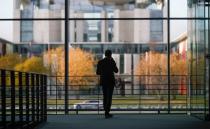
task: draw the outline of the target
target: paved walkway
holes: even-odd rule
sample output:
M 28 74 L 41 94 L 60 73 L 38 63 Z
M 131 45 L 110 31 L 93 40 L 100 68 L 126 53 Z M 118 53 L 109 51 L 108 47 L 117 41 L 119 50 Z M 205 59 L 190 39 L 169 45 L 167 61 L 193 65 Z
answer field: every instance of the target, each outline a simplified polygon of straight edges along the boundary
M 48 116 L 48 122 L 37 129 L 210 129 L 210 122 L 206 122 L 193 117 L 180 115 L 115 115 L 114 117 L 110 119 L 106 119 L 101 115 L 67 115 L 69 116 L 61 115 L 51 115 L 53 116 Z

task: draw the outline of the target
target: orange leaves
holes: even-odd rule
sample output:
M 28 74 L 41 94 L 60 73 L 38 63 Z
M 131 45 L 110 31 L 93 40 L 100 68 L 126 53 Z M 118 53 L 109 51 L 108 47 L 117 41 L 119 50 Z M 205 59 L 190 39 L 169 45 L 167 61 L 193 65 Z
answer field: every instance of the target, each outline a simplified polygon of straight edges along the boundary
M 136 74 L 141 75 L 167 75 L 167 55 L 163 53 L 152 52 L 148 52 L 140 58 L 140 61 L 136 68 Z M 182 56 L 177 53 L 171 53 L 170 58 L 170 65 L 171 75 L 187 75 L 187 61 L 181 58 L 181 57 Z
M 84 85 L 88 84 L 94 80 L 89 78 L 92 78 L 90 77 L 84 77 L 86 76 L 90 76 L 95 75 L 95 66 L 96 62 L 93 54 L 82 50 L 78 48 L 70 48 L 69 53 L 69 71 L 70 81 L 71 85 Z M 65 69 L 64 64 L 65 66 L 64 49 L 62 48 L 58 48 L 47 52 L 44 56 L 47 61 L 46 61 L 49 66 L 51 69 L 52 74 L 56 75 L 57 76 L 64 76 Z M 64 78 L 60 78 L 60 82 L 62 83 L 64 82 Z
M 135 74 L 140 75 L 149 75 L 147 76 L 142 76 L 141 81 L 141 83 L 146 84 L 145 86 L 149 89 L 154 89 L 154 92 L 161 96 L 160 97 L 164 97 L 160 95 L 167 92 L 167 91 L 163 89 L 167 89 L 168 85 L 166 84 L 168 83 L 167 68 L 168 63 L 167 58 L 167 54 L 163 53 L 151 52 L 147 52 L 146 54 L 141 57 L 138 65 L 137 65 Z M 182 75 L 187 75 L 187 60 L 182 58 L 180 54 L 176 53 L 171 53 L 170 56 L 170 73 L 171 78 L 170 79 L 170 83 L 174 85 L 171 85 L 171 89 L 175 89 L 170 91 L 173 93 L 177 93 L 180 86 L 180 85 L 184 85 L 186 83 L 186 79 L 185 76 L 179 76 Z M 186 87 L 182 86 L 182 90 Z M 172 76 L 171 75 L 178 75 L 176 76 Z M 185 93 L 183 92 L 182 92 L 183 94 Z M 148 91 L 151 92 L 153 91 Z
M 95 72 L 94 67 L 95 64 L 94 57 L 92 54 L 81 50 L 82 49 L 77 48 L 75 49 L 71 48 L 70 51 L 69 58 L 70 56 L 69 67 L 70 65 L 69 70 L 70 76 L 83 76 L 94 75 Z

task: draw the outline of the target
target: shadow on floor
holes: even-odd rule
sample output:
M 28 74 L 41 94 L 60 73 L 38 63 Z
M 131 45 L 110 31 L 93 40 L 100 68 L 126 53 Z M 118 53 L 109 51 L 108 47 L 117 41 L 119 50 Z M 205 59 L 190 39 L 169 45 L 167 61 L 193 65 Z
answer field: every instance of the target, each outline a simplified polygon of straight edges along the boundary
M 113 118 L 109 119 L 105 119 L 104 116 L 100 115 L 51 115 L 53 116 L 48 116 L 48 122 L 46 123 L 37 129 L 209 129 L 210 127 L 210 122 L 206 122 L 193 117 L 180 115 L 115 115 Z

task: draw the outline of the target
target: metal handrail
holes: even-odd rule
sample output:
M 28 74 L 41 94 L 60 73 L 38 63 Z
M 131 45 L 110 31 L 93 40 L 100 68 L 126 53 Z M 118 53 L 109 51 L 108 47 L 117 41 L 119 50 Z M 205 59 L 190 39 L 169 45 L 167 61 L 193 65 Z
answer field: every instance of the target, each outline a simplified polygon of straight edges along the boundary
M 134 83 L 134 89 L 130 88 L 132 81 L 124 84 L 128 86 L 123 91 L 129 91 L 133 90 L 135 92 L 134 94 L 130 93 L 126 93 L 124 95 L 125 97 L 119 98 L 121 95 L 118 93 L 114 93 L 113 102 L 121 100 L 137 101 L 134 103 L 130 103 L 126 104 L 122 102 L 122 104 L 117 103 L 113 103 L 113 107 L 112 111 L 137 111 L 137 113 L 144 113 L 141 111 L 157 111 L 157 113 L 164 113 L 169 110 L 173 112 L 170 113 L 177 113 L 174 111 L 178 111 L 185 114 L 188 112 L 198 110 L 203 110 L 200 105 L 203 104 L 200 102 L 194 103 L 193 96 L 201 97 L 205 94 L 203 92 L 205 89 L 201 87 L 200 89 L 191 89 L 191 97 L 189 97 L 189 89 L 181 89 L 186 94 L 181 95 L 177 90 L 181 90 L 177 87 L 182 84 L 186 86 L 189 85 L 202 86 L 202 84 L 191 84 L 187 81 L 183 83 L 181 82 L 181 78 L 187 80 L 194 75 L 189 76 L 187 75 L 172 75 L 171 78 L 175 77 L 176 78 L 180 78 L 175 82 L 171 82 L 171 89 L 170 96 L 177 96 L 182 98 L 176 99 L 183 102 L 175 102 L 172 97 L 171 99 L 164 97 L 162 101 L 161 98 L 157 98 L 157 95 L 162 96 L 168 96 L 168 91 L 167 93 L 164 92 L 170 90 L 167 87 L 159 89 L 157 88 L 151 88 L 143 89 L 140 87 L 144 85 L 151 86 L 159 86 L 163 85 L 167 86 L 168 84 L 167 82 L 163 82 L 159 84 L 157 82 L 152 84 L 140 81 L 137 79 L 143 79 L 153 77 L 151 78 L 157 77 L 155 78 L 162 77 L 166 77 L 169 75 L 115 75 L 118 77 L 125 77 L 129 78 L 134 77 L 134 81 L 138 81 Z M 97 108 L 93 109 L 89 108 L 83 109 L 76 109 L 72 107 L 77 102 L 81 102 L 85 100 L 102 100 L 102 94 L 99 83 L 99 76 L 93 75 L 87 76 L 69 76 L 70 80 L 69 88 L 68 92 L 70 97 L 69 102 L 68 110 L 72 112 L 76 111 L 76 114 L 83 113 L 83 111 L 87 111 L 87 113 L 91 113 L 90 111 L 94 111 L 99 114 L 101 113 L 102 109 Z M 59 77 L 62 81 L 63 76 L 48 76 L 48 101 L 49 99 L 48 108 L 48 112 L 51 114 L 63 113 L 64 109 L 62 101 L 65 101 L 63 96 L 64 90 L 64 85 L 58 82 Z M 93 78 L 95 81 L 91 84 L 84 84 L 81 82 L 77 84 L 77 83 L 72 84 L 71 81 L 72 78 L 76 79 L 77 77 L 85 79 L 89 78 Z M 138 105 L 138 107 L 132 108 L 134 107 L 128 108 L 113 108 L 117 105 Z M 156 102 L 148 104 L 144 102 L 147 100 L 153 100 L 150 98 L 146 99 L 144 98 L 150 96 L 156 96 Z M 164 93 L 149 93 L 145 94 L 142 92 L 155 92 L 159 90 L 163 91 Z M 154 107 L 146 108 L 145 106 L 154 104 Z M 161 108 L 159 102 L 165 102 Z M 136 98 L 125 98 L 127 96 L 131 96 Z M 51 82 L 53 79 L 55 83 Z M 168 100 L 170 105 L 167 104 Z M 194 91 L 197 94 L 193 94 Z M 198 77 L 203 77 L 199 75 Z M 175 86 L 177 88 L 172 88 Z M 114 90 L 119 90 L 118 88 Z M 87 103 L 83 105 L 88 105 Z M 194 106 L 190 106 L 194 104 Z M 120 112 L 123 113 L 125 112 Z
M 46 121 L 47 119 L 47 75 L 37 73 L 33 73 L 23 72 L 11 70 L 6 70 L 0 69 L 0 84 L 1 96 L 0 94 L 1 100 L 1 109 L 0 111 L 1 115 L 0 128 L 6 129 L 17 128 L 25 128 L 34 127 L 41 123 Z

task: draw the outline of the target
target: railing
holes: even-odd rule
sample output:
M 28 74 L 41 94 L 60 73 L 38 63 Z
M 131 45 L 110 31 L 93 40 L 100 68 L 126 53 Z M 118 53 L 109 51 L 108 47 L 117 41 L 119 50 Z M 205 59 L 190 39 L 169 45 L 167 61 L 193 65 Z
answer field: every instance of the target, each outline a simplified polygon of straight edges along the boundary
M 178 76 L 170 76 L 170 84 L 168 84 L 168 76 L 151 75 L 131 76 L 119 76 L 115 76 L 118 81 L 121 77 L 121 85 L 120 85 L 114 89 L 112 107 L 112 112 L 117 113 L 133 113 L 137 114 L 144 113 L 183 113 L 185 114 L 189 112 L 193 111 L 197 113 L 203 112 L 205 100 L 204 99 L 204 91 L 203 84 L 199 82 L 195 84 L 193 82 L 190 84 L 189 81 L 192 76 L 186 76 L 182 75 Z M 68 90 L 69 100 L 65 100 L 65 90 L 63 83 L 64 77 L 58 76 L 52 76 L 48 78 L 48 86 L 47 90 L 48 94 L 48 106 L 47 108 L 48 114 L 64 114 L 65 106 L 65 101 L 69 101 L 68 109 L 70 114 L 103 114 L 103 106 L 102 102 L 103 98 L 102 89 L 99 83 L 99 78 L 96 76 L 75 76 L 69 77 L 70 84 Z M 198 80 L 202 80 L 201 76 Z M 191 89 L 188 89 L 189 85 L 190 85 Z M 196 89 L 192 87 L 195 85 Z
M 4 70 L 0 70 L 1 104 L 0 112 L 1 118 L 0 128 L 10 128 L 14 127 L 19 128 L 26 128 L 38 125 L 40 123 L 47 120 L 47 114 L 65 114 L 65 101 L 69 101 L 68 110 L 70 114 L 104 114 L 102 101 L 103 99 L 102 88 L 99 84 L 99 76 L 77 76 L 69 77 L 70 84 L 68 94 L 69 100 L 65 100 L 65 96 L 64 77 L 60 76 L 48 76 L 40 74 L 20 72 Z M 155 113 L 160 114 L 167 113 L 180 113 L 184 114 L 189 113 L 200 114 L 204 114 L 205 110 L 205 94 L 204 81 L 202 76 L 170 76 L 170 85 L 168 82 L 168 76 L 150 75 L 141 76 L 121 75 L 116 76 L 118 86 L 114 88 L 112 107 L 111 111 L 118 114 L 127 113 L 141 114 L 144 113 Z M 196 82 L 190 82 L 190 80 L 196 80 Z M 118 81 L 120 77 L 121 81 Z
M 47 91 L 46 93 L 47 87 L 47 76 L 42 74 L 30 73 L 13 71 L 9 70 L 1 70 L 0 68 L 0 88 L 1 92 L 0 97 L 1 97 L 0 106 L 0 117 L 1 115 L 0 129 L 9 129 L 15 128 L 17 129 L 21 128 L 29 129 L 27 128 L 32 128 L 43 122 L 47 121 Z

